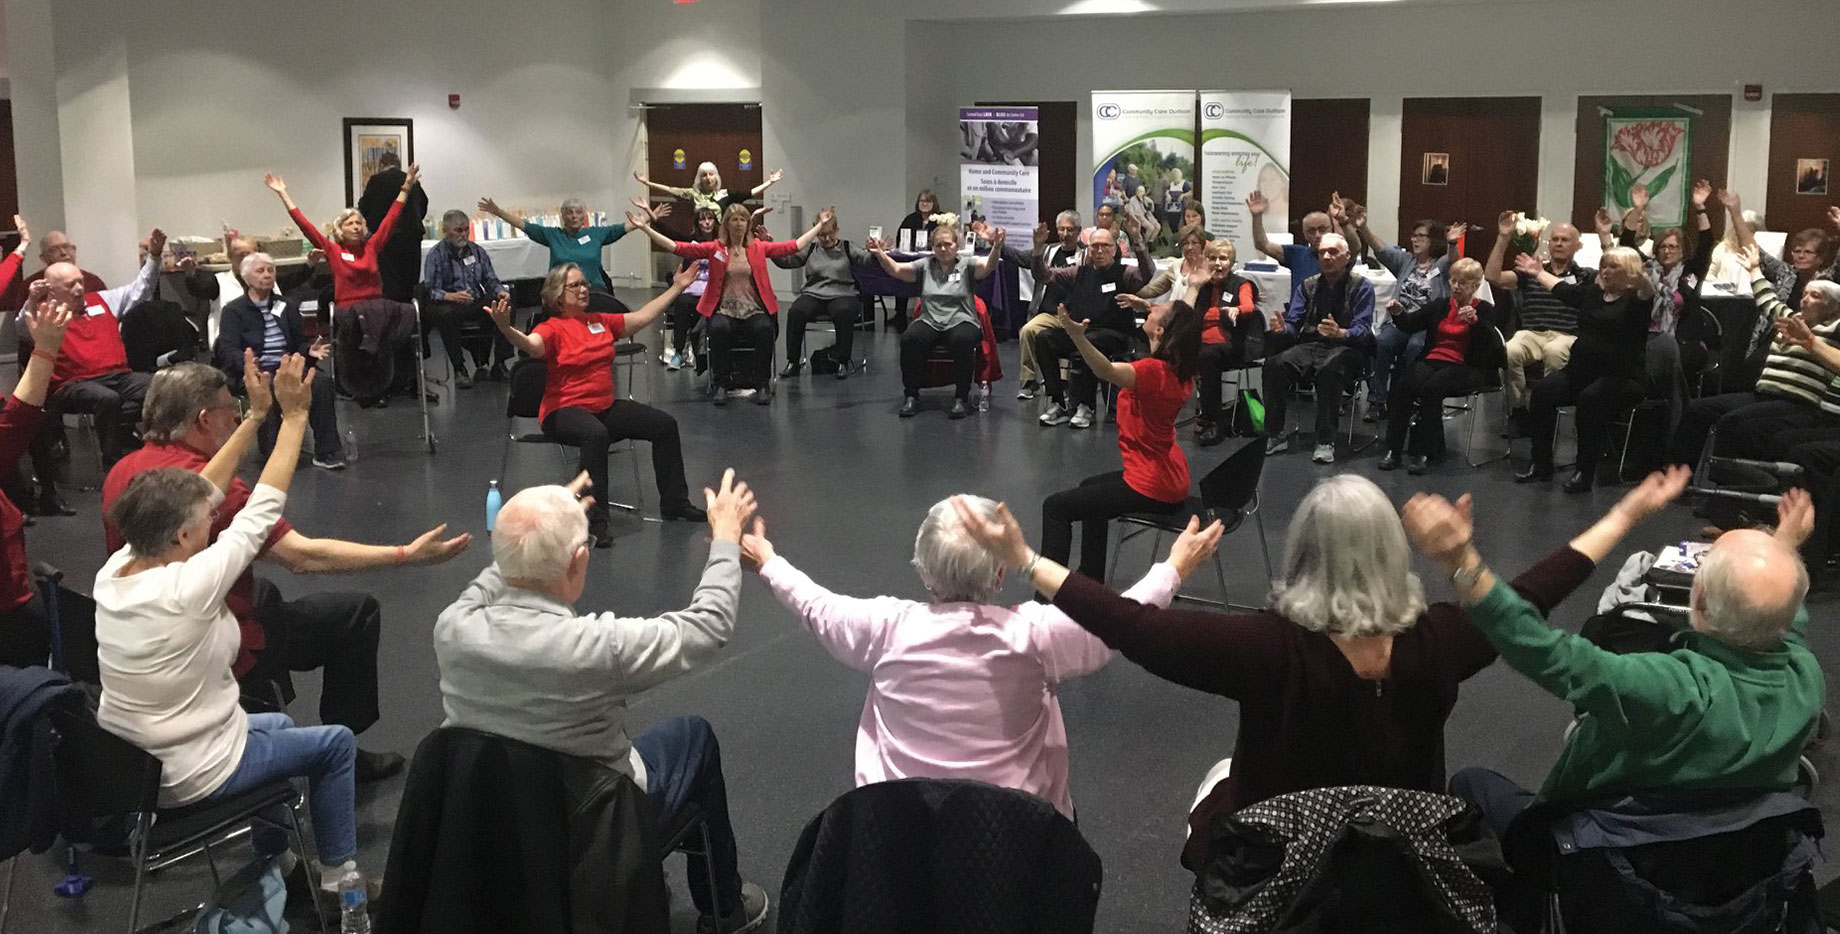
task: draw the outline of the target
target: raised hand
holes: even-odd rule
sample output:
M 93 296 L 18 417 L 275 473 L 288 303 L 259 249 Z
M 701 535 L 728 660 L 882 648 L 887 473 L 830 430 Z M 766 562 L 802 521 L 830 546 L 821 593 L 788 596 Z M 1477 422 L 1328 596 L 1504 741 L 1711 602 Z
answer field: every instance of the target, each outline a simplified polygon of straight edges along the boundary
M 1331 219 L 1338 227 L 1344 223 L 1347 217 L 1346 207 L 1338 192 L 1332 191 L 1328 207 L 1328 212 Z
M 1826 215 L 1831 225 L 1840 230 L 1840 206 L 1830 206 L 1827 211 Z M 21 225 L 20 229 L 23 237 L 24 228 Z M 16 223 L 22 223 L 15 217 Z
M 306 418 L 311 402 L 311 384 L 315 376 L 315 371 L 305 366 L 304 358 L 298 354 L 288 354 L 283 357 L 272 381 L 275 400 L 284 418 Z
M 595 501 L 593 497 L 587 494 L 592 487 L 592 482 L 587 472 L 583 470 L 564 487 L 576 497 L 584 513 L 590 512 Z
M 638 211 L 640 215 L 652 220 L 656 220 L 658 216 L 652 207 L 639 197 L 634 197 L 628 200 Z M 632 215 L 632 212 L 626 212 L 629 219 Z
M 1268 202 L 1262 192 L 1254 191 L 1246 198 L 1246 204 L 1249 214 L 1253 217 L 1260 217 L 1266 213 Z
M 1779 339 L 1806 350 L 1812 350 L 1816 337 L 1804 319 L 1795 314 L 1775 320 L 1774 326 Z
M 1217 545 L 1225 530 L 1223 524 L 1218 519 L 1203 529 L 1198 516 L 1191 516 L 1188 525 L 1171 546 L 1167 561 L 1184 580 L 1188 577 L 1215 552 Z
M 1510 237 L 1514 234 L 1518 221 L 1517 212 L 1511 211 L 1502 211 L 1498 217 L 1498 234 L 1502 237 Z
M 636 170 L 633 174 L 634 179 L 642 185 L 649 184 L 645 175 L 637 171 Z
M 1468 222 L 1460 221 L 1454 221 L 1447 225 L 1446 230 L 1446 239 L 1448 244 L 1454 244 L 1461 240 L 1468 229 Z
M 403 188 L 406 191 L 418 182 L 420 173 L 419 167 L 419 163 L 411 163 L 406 170 Z
M 695 282 L 698 274 L 698 263 L 689 263 L 681 266 L 673 275 L 673 285 L 680 290 L 686 289 Z
M 775 169 L 769 173 L 766 180 L 768 184 L 773 184 L 777 183 L 783 179 L 783 170 Z
M 736 481 L 734 468 L 727 468 L 724 473 L 717 490 L 704 489 L 707 516 L 713 539 L 739 542 L 745 525 L 754 514 L 758 505 L 747 483 Z
M 272 409 L 275 401 L 268 376 L 260 370 L 255 352 L 252 348 L 245 348 L 243 378 L 249 414 L 257 420 L 264 419 Z
M 1539 260 L 1530 254 L 1522 253 L 1517 256 L 1514 263 L 1517 272 L 1530 276 L 1537 276 L 1542 270 Z
M 1761 254 L 1757 244 L 1753 243 L 1742 247 L 1737 251 L 1737 255 L 1747 270 L 1753 273 L 1757 272 L 1761 265 Z
M 1050 230 L 1046 222 L 1039 222 L 1032 230 L 1032 237 L 1033 245 L 1039 247 L 1048 241 L 1051 235 Z
M 1020 527 L 1004 503 L 998 505 L 994 516 L 987 518 L 979 513 L 965 496 L 954 496 L 953 503 L 965 533 L 1010 569 L 1019 569 L 1031 560 L 1031 551 Z
M 1402 509 L 1402 523 L 1408 536 L 1421 553 L 1448 568 L 1460 567 L 1473 542 L 1472 498 L 1466 493 L 1453 503 L 1438 494 L 1420 493 L 1413 496 Z
M 1600 236 L 1612 234 L 1614 223 L 1609 211 L 1605 208 L 1599 206 L 1594 216 L 1594 229 Z
M 1056 316 L 1062 328 L 1072 337 L 1083 337 L 1087 329 L 1087 322 L 1073 319 L 1064 305 L 1057 305 Z
M 287 186 L 283 177 L 274 173 L 266 173 L 264 179 L 264 184 L 270 189 L 278 194 L 285 194 L 287 190 Z
M 478 210 L 497 216 L 502 215 L 502 210 L 493 198 L 489 197 L 481 197 L 477 202 L 476 206 Z
M 1691 202 L 1697 208 L 1703 208 L 1712 194 L 1712 187 L 1709 181 L 1705 179 L 1697 179 L 1693 184 L 1691 191 Z
M 1630 192 L 1631 205 L 1635 210 L 1645 211 L 1650 199 L 1650 193 L 1646 184 L 1638 183 L 1631 187 Z
M 60 349 L 73 314 L 66 304 L 45 300 L 30 305 L 19 313 L 26 325 L 34 345 L 34 350 L 55 356 Z
M 162 229 L 156 227 L 149 234 L 149 258 L 158 259 L 163 253 L 167 240 L 167 236 Z
M 1367 220 L 1367 209 L 1364 205 L 1350 201 L 1344 201 L 1345 207 L 1349 221 L 1357 228 L 1364 228 Z
M 423 534 L 401 549 L 404 563 L 423 564 L 435 564 L 447 561 L 466 550 L 472 539 L 471 533 L 463 533 L 450 539 L 440 538 L 447 528 L 447 524 L 441 524 Z
M 823 207 L 818 213 L 817 223 L 821 225 L 829 224 L 835 220 L 835 210 L 834 205 Z
M 740 541 L 742 561 L 747 568 L 757 572 L 775 557 L 776 553 L 773 546 L 766 536 L 763 517 L 755 516 L 752 529 L 744 533 Z
M 17 233 L 19 237 L 19 242 L 15 249 L 22 251 L 31 241 L 31 238 L 26 221 L 21 215 L 14 214 L 12 219 Z
M 637 214 L 631 211 L 626 211 L 624 215 L 627 227 L 630 229 L 638 229 L 648 227 L 649 223 L 648 219 Z
M 988 228 L 987 235 L 993 249 L 999 249 L 1006 241 L 1007 233 L 1006 229 L 1000 226 Z
M 510 329 L 512 325 L 511 319 L 512 313 L 508 296 L 501 294 L 493 303 L 487 306 L 486 312 L 495 325 L 502 329 Z
M 1792 548 L 1799 549 L 1812 533 L 1815 514 L 1810 495 L 1805 489 L 1793 488 L 1783 494 L 1778 504 L 1778 518 L 1775 534 L 1777 539 Z
M 1612 510 L 1620 512 L 1632 522 L 1640 521 L 1664 508 L 1684 492 L 1692 475 L 1692 468 L 1678 464 L 1650 474 L 1618 502 Z
M 1741 198 L 1736 192 L 1724 189 L 1718 189 L 1715 196 L 1730 214 L 1738 215 L 1741 210 Z

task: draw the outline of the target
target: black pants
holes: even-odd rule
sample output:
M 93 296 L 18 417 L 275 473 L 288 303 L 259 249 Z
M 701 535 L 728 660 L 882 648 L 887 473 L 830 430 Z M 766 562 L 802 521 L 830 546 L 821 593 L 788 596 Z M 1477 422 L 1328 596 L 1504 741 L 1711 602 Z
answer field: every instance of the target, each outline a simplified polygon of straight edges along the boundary
M 1476 806 L 1484 819 L 1499 838 L 1505 838 L 1510 824 L 1533 803 L 1536 794 L 1497 772 L 1480 767 L 1467 767 L 1457 771 L 1449 780 L 1449 793 Z
M 273 674 L 321 670 L 322 686 L 319 714 L 322 724 L 347 726 L 354 733 L 361 733 L 379 719 L 378 658 L 381 618 L 380 604 L 373 596 L 350 592 L 315 594 L 284 602 L 275 588 L 258 579 L 256 612 L 269 640 L 265 649 L 257 655 L 256 665 L 241 680 L 261 697 L 260 686 Z
M 1365 356 L 1353 347 L 1321 341 L 1313 341 L 1295 345 L 1267 359 L 1263 369 L 1267 437 L 1283 438 L 1287 406 L 1294 387 L 1301 385 L 1313 385 L 1316 397 L 1315 440 L 1316 444 L 1333 444 L 1335 439 L 1343 391 L 1359 382 L 1365 366 Z
M 1529 427 L 1532 449 L 1532 466 L 1549 470 L 1553 462 L 1554 435 L 1559 407 L 1569 404 L 1576 405 L 1577 467 L 1588 476 L 1594 471 L 1603 454 L 1611 421 L 1641 400 L 1645 392 L 1643 380 L 1635 376 L 1575 371 L 1569 366 L 1542 378 L 1532 386 Z
M 141 405 L 151 381 L 151 374 L 127 371 L 64 384 L 48 398 L 46 408 L 52 413 L 85 413 L 93 415 L 103 462 L 104 472 L 138 443 L 133 433 L 141 417 Z M 53 449 L 60 426 L 49 417 L 35 437 L 30 451 L 33 468 L 42 486 L 48 490 L 57 477 Z
M 334 462 L 343 456 L 342 441 L 336 414 L 334 381 L 330 375 L 322 372 L 316 376 L 311 386 L 309 425 L 312 431 L 315 459 Z M 281 413 L 278 406 L 273 408 L 258 430 L 258 443 L 261 456 L 265 461 L 274 448 L 281 423 Z
M 1676 433 L 1669 459 L 1671 463 L 1697 465 L 1710 430 L 1716 425 L 1717 436 L 1713 452 L 1716 456 L 1766 460 L 1780 459 L 1787 450 L 1783 433 L 1803 429 L 1818 428 L 1835 421 L 1817 406 L 1780 396 L 1751 392 L 1741 392 L 1702 397 L 1687 404 Z
M 678 354 L 689 354 L 691 350 L 690 339 L 691 331 L 698 318 L 696 309 L 701 297 L 681 292 L 674 300 L 667 311 L 668 321 L 672 336 L 672 344 Z
M 894 330 L 898 333 L 904 333 L 910 322 L 910 297 L 906 295 L 895 296 L 895 304 L 896 312 L 892 324 Z
M 944 332 L 923 321 L 900 333 L 900 362 L 904 392 L 907 397 L 917 397 L 921 389 L 926 361 L 934 347 L 944 344 L 952 355 L 956 398 L 967 400 L 974 377 L 976 351 L 983 338 L 982 328 L 974 324 L 963 321 Z
M 1197 390 L 1202 420 L 1211 423 L 1218 422 L 1222 412 L 1222 374 L 1242 364 L 1245 356 L 1244 343 L 1236 339 L 1223 343 L 1203 343 L 1200 350 L 1197 380 Z
M 853 295 L 828 299 L 823 299 L 801 294 L 787 311 L 786 342 L 788 363 L 796 363 L 802 360 L 805 329 L 811 321 L 822 318 L 831 321 L 835 329 L 834 356 L 847 367 L 852 358 L 855 325 L 862 311 L 860 297 Z
M 15 667 L 48 666 L 51 644 L 49 620 L 45 613 L 42 600 L 35 592 L 30 599 L 16 609 L 0 614 L 0 665 Z
M 511 356 L 510 344 L 491 323 L 483 303 L 464 304 L 441 301 L 432 301 L 422 304 L 424 356 L 428 353 L 428 335 L 431 330 L 439 334 L 455 373 L 467 372 L 463 351 L 466 343 L 462 336 L 462 327 L 469 322 L 483 325 L 483 332 L 475 336 L 470 349 L 477 368 L 503 365 Z
M 732 352 L 738 344 L 750 347 L 753 351 L 751 362 L 754 387 L 765 392 L 770 386 L 773 344 L 777 335 L 777 321 L 774 315 L 762 313 L 741 320 L 716 312 L 707 317 L 709 357 L 714 378 L 718 387 L 732 375 Z
M 1479 369 L 1462 364 L 1421 358 L 1409 364 L 1392 384 L 1388 401 L 1387 451 L 1396 453 L 1403 450 L 1413 455 L 1430 457 L 1443 449 L 1443 399 L 1463 395 L 1486 382 L 1484 375 Z M 1412 422 L 1415 411 L 1418 419 Z
M 685 478 L 678 424 L 672 416 L 662 411 L 631 400 L 619 400 L 599 414 L 580 407 L 566 407 L 553 411 L 542 423 L 544 434 L 552 440 L 579 448 L 579 469 L 589 473 L 596 502 L 590 514 L 590 524 L 599 532 L 604 530 L 608 515 L 608 450 L 611 443 L 631 438 L 651 443 L 653 468 L 662 508 L 674 507 L 688 502 L 688 486 Z
M 1840 510 L 1840 430 L 1829 429 L 1821 430 L 1809 429 L 1789 432 L 1784 440 L 1787 449 L 1784 459 L 1801 466 L 1805 472 L 1805 485 L 1813 499 L 1815 510 L 1815 526 L 1802 551 L 1804 559 L 1811 572 L 1820 572 L 1832 551 L 1836 510 Z
M 1038 333 L 1035 338 L 1034 350 L 1036 363 L 1042 378 L 1044 390 L 1049 400 L 1069 409 L 1082 405 L 1094 407 L 1097 399 L 1097 379 L 1083 363 L 1071 337 L 1060 327 L 1051 327 Z M 1130 337 L 1125 333 L 1108 329 L 1088 329 L 1086 338 L 1110 360 L 1122 359 L 1130 349 Z M 1062 359 L 1074 360 L 1070 391 L 1064 386 L 1059 364 Z
M 1085 478 L 1078 487 L 1051 494 L 1043 503 L 1043 529 L 1041 555 L 1064 565 L 1068 565 L 1072 544 L 1072 524 L 1077 521 L 1082 523 L 1080 562 L 1077 571 L 1097 581 L 1105 580 L 1109 521 L 1118 516 L 1134 513 L 1172 514 L 1180 510 L 1186 502 L 1165 503 L 1139 493 L 1126 484 L 1122 470 Z

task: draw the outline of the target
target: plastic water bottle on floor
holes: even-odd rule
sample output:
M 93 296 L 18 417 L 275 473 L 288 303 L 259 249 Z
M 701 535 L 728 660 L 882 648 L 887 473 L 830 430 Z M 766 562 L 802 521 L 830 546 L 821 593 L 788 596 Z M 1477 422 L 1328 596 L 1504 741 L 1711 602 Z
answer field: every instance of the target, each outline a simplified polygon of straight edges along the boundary
M 363 877 L 355 868 L 346 872 L 341 878 L 339 886 L 340 919 L 340 934 L 371 934 L 372 928 L 368 912 L 366 883 Z
M 344 457 L 347 463 L 356 463 L 359 458 L 359 447 L 354 429 L 348 428 L 344 431 L 343 448 Z
M 486 520 L 486 530 L 488 534 L 492 533 L 496 519 L 502 504 L 502 494 L 496 479 L 490 481 L 486 498 L 485 512 Z
M 989 410 L 989 402 L 991 395 L 991 384 L 987 381 L 979 383 L 980 393 L 977 405 L 977 410 L 983 412 Z

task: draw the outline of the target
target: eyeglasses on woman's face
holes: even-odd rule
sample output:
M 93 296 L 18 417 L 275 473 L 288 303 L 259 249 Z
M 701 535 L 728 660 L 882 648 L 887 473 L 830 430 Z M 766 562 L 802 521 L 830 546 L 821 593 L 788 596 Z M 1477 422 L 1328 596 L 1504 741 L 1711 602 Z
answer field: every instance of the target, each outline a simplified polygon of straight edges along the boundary
M 573 281 L 565 284 L 565 288 L 571 290 L 579 289 L 584 290 L 589 289 L 589 284 L 584 281 Z

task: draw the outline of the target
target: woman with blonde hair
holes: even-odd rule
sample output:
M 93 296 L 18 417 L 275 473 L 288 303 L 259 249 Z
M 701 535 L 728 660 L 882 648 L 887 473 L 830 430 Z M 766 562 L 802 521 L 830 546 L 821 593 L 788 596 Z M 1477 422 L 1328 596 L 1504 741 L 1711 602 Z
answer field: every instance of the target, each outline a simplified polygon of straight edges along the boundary
M 321 232 L 300 210 L 289 194 L 284 177 L 273 173 L 265 175 L 265 185 L 275 192 L 304 237 L 325 254 L 334 280 L 334 302 L 341 307 L 355 309 L 360 303 L 385 302 L 378 270 L 378 252 L 389 240 L 402 210 L 419 178 L 419 164 L 410 164 L 401 189 L 375 232 L 370 231 L 362 215 L 354 208 L 345 208 Z M 402 303 L 388 302 L 394 308 Z
M 968 533 L 1073 620 L 1131 661 L 1167 681 L 1241 702 L 1233 758 L 1211 770 L 1188 820 L 1191 831 L 1181 861 L 1193 871 L 1204 865 L 1215 819 L 1288 792 L 1343 785 L 1373 785 L 1443 792 L 1446 778 L 1443 731 L 1463 681 L 1491 665 L 1497 654 L 1456 603 L 1426 603 L 1400 519 L 1385 493 L 1364 477 L 1342 474 L 1319 482 L 1293 512 L 1283 564 L 1266 610 L 1233 614 L 1149 606 L 1126 598 L 1032 550 L 1005 506 L 989 518 L 966 506 L 960 512 Z M 1569 546 L 1553 552 L 1513 580 L 1512 586 L 1544 613 L 1589 578 L 1593 559 Z M 1196 743 L 1218 743 L 1207 726 L 1193 729 Z
M 1545 482 L 1553 475 L 1553 447 L 1558 408 L 1565 405 L 1576 405 L 1577 466 L 1563 487 L 1567 493 L 1581 493 L 1592 489 L 1598 464 L 1604 454 L 1610 421 L 1642 399 L 1647 392 L 1646 352 L 1654 291 L 1639 252 L 1620 245 L 1604 252 L 1595 281 L 1582 285 L 1561 281 L 1529 254 L 1516 259 L 1517 272 L 1537 280 L 1561 302 L 1578 310 L 1578 331 L 1567 365 L 1533 385 L 1529 432 L 1533 450 L 1529 469 L 1515 476 L 1516 483 Z

